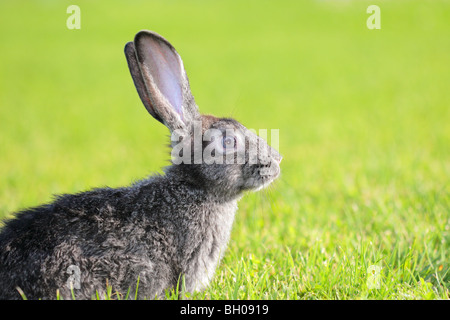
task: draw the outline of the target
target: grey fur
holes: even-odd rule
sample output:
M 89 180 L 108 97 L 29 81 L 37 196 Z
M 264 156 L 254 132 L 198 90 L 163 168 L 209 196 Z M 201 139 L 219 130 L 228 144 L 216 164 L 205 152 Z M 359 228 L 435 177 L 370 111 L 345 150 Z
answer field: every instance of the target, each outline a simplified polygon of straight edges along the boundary
M 107 282 L 115 290 L 124 294 L 130 289 L 133 294 L 139 278 L 139 298 L 163 297 L 166 289 L 176 288 L 181 277 L 185 277 L 187 291 L 203 290 L 208 284 L 226 249 L 236 210 L 238 201 L 246 190 L 255 190 L 267 185 L 279 175 L 281 156 L 258 137 L 235 120 L 198 114 L 198 109 L 190 92 L 189 85 L 181 60 L 175 50 L 164 38 L 150 31 L 142 31 L 136 35 L 135 43 L 128 43 L 125 50 L 131 73 L 140 97 L 150 114 L 173 131 L 181 128 L 186 134 L 187 139 L 193 139 L 192 132 L 193 121 L 201 121 L 202 132 L 212 128 L 223 130 L 231 127 L 246 136 L 246 147 L 259 144 L 256 164 L 250 164 L 247 148 L 245 152 L 245 164 L 208 164 L 204 163 L 172 165 L 164 169 L 164 175 L 155 175 L 123 188 L 101 188 L 77 194 L 57 196 L 54 202 L 17 213 L 15 218 L 6 222 L 0 233 L 0 299 L 21 299 L 17 287 L 21 289 L 28 299 L 56 299 L 57 288 L 64 299 L 71 298 L 68 280 L 74 265 L 79 271 L 79 288 L 75 285 L 73 291 L 77 299 L 89 299 L 97 292 L 104 296 Z M 182 94 L 182 105 L 177 107 L 170 104 L 162 95 L 161 81 L 167 80 L 167 75 L 177 77 L 169 80 L 180 85 L 179 89 Z M 151 55 L 155 62 L 169 61 L 160 74 L 146 64 L 145 55 Z M 149 52 L 141 51 L 157 45 L 163 49 Z M 269 168 L 273 171 L 268 174 L 262 174 L 262 170 Z M 202 149 L 214 142 L 203 141 Z M 179 75 L 170 70 L 183 70 Z

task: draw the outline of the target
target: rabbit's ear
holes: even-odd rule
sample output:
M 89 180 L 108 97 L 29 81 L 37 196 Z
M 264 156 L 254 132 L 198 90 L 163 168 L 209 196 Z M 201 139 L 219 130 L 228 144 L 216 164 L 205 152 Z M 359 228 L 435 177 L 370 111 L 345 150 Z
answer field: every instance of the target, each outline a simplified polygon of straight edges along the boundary
M 136 53 L 134 47 L 134 42 L 128 42 L 125 47 L 125 53 L 127 60 L 129 69 L 134 83 L 138 93 L 145 107 L 150 114 L 156 119 L 162 123 L 164 123 L 162 120 L 152 107 L 152 103 L 149 96 L 137 62 Z
M 150 31 L 140 31 L 135 37 L 134 43 L 128 43 L 125 48 L 125 52 L 132 77 L 140 97 L 149 113 L 159 121 L 163 123 L 172 131 L 178 129 L 187 129 L 194 119 L 199 117 L 198 110 L 190 90 L 189 82 L 181 59 L 177 52 L 169 42 L 159 35 Z

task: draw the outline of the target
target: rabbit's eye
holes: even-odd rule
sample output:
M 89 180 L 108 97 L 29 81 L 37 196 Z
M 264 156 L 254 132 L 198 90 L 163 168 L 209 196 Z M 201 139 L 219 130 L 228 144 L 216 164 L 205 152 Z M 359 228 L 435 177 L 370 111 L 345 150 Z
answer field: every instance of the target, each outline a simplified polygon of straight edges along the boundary
M 222 144 L 224 149 L 228 149 L 233 148 L 236 146 L 236 139 L 235 137 L 227 136 L 222 139 Z

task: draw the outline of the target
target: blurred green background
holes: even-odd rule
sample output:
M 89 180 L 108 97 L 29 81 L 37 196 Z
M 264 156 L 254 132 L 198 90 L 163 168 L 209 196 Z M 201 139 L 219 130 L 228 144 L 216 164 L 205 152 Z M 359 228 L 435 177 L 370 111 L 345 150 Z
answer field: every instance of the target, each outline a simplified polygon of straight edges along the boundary
M 269 190 L 244 197 L 241 202 L 227 254 L 206 296 L 214 298 L 448 298 L 449 283 L 450 191 L 450 60 L 450 1 L 284 1 L 47 1 L 0 1 L 0 218 L 9 217 L 13 211 L 52 200 L 52 194 L 76 192 L 99 186 L 123 186 L 157 171 L 169 163 L 168 130 L 148 115 L 134 88 L 123 52 L 124 45 L 141 29 L 155 30 L 169 40 L 182 56 L 196 101 L 203 113 L 234 117 L 249 128 L 280 129 L 280 151 L 284 157 L 281 177 Z M 384 266 L 384 290 L 368 291 L 365 284 L 367 266 L 376 263 Z M 381 9 L 381 30 L 369 30 L 366 26 L 367 6 L 376 3 Z M 66 26 L 67 6 L 77 4 L 81 10 L 81 30 L 69 30 Z M 238 278 L 238 270 L 244 270 L 246 277 Z

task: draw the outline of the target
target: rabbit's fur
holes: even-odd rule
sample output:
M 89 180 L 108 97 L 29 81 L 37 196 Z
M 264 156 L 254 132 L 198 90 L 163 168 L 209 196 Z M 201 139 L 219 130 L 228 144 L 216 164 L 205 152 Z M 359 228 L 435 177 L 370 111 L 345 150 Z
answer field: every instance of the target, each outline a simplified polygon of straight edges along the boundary
M 164 169 L 164 175 L 155 175 L 124 188 L 103 188 L 72 195 L 59 195 L 54 202 L 20 212 L 15 218 L 6 222 L 0 233 L 0 299 L 22 299 L 17 288 L 22 290 L 28 299 L 55 299 L 58 289 L 61 297 L 68 299 L 73 293 L 77 299 L 90 299 L 97 291 L 101 296 L 105 293 L 107 284 L 124 295 L 129 290 L 134 293 L 137 285 L 139 298 L 164 297 L 165 289 L 175 289 L 184 279 L 187 291 L 203 290 L 208 284 L 226 248 L 239 200 L 245 190 L 255 190 L 267 185 L 279 175 L 281 156 L 264 141 L 235 120 L 199 114 L 191 92 L 181 59 L 172 46 L 161 35 L 148 31 L 142 31 L 124 48 L 132 77 L 142 101 L 150 114 L 169 128 L 172 134 L 178 130 L 187 142 L 193 142 L 196 123 L 201 125 L 197 129 L 203 134 L 211 129 L 225 130 L 232 129 L 244 145 L 244 163 L 210 163 L 190 161 L 172 165 Z M 256 163 L 251 163 L 248 147 L 257 145 Z M 201 142 L 201 151 L 218 141 L 213 139 Z M 238 155 L 238 147 L 231 154 L 236 161 Z M 223 156 L 216 149 L 212 154 L 225 157 L 225 150 Z M 194 161 L 194 151 L 189 157 Z M 73 278 L 75 271 L 79 278 Z

